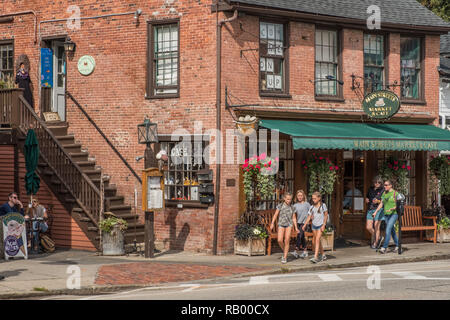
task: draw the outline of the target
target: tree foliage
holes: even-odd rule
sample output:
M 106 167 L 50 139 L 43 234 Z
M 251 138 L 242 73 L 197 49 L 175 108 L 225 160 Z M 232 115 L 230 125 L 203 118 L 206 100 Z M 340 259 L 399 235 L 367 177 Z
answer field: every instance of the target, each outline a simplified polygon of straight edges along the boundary
M 450 22 L 450 2 L 447 0 L 418 0 L 419 3 L 426 7 L 434 13 L 439 16 L 444 20 Z

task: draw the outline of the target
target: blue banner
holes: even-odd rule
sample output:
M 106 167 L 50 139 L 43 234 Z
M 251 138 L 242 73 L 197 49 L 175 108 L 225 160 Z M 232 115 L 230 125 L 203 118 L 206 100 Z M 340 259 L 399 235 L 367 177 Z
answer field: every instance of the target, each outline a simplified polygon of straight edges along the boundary
M 53 54 L 52 49 L 48 48 L 41 48 L 41 86 L 44 87 L 52 88 L 53 86 Z

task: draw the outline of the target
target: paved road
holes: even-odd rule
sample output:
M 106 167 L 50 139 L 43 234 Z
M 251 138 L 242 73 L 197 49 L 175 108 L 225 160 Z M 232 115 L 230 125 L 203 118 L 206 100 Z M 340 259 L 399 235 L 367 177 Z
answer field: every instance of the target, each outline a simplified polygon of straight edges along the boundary
M 171 300 L 175 299 L 186 300 L 208 300 L 212 299 L 225 300 L 257 300 L 268 299 L 272 300 L 321 299 L 443 299 L 450 300 L 450 260 L 437 261 L 356 268 L 339 269 L 320 272 L 304 272 L 246 278 L 224 281 L 211 281 L 205 280 L 192 283 L 177 284 L 160 287 L 150 287 L 112 294 L 82 297 L 78 296 L 61 296 L 42 298 L 49 300 L 73 299 L 92 300 Z

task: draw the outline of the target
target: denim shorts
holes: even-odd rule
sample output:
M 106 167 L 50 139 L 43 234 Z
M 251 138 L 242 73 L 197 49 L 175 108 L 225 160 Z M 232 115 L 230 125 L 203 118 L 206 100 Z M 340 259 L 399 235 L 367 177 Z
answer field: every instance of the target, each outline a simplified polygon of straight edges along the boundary
M 319 226 L 312 225 L 312 230 L 316 230 L 316 231 L 320 229 L 323 225 L 323 224 Z
M 367 213 L 366 219 L 368 220 L 372 220 L 379 221 L 384 220 L 384 211 L 382 208 L 376 215 L 374 219 L 373 214 L 376 210 L 369 210 Z

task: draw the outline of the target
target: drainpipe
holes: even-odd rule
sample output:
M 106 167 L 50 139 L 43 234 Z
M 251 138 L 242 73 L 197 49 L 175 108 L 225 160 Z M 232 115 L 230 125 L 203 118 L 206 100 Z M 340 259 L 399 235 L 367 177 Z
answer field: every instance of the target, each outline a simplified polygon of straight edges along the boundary
M 221 132 L 221 39 L 221 33 L 223 24 L 233 21 L 238 18 L 238 11 L 236 10 L 231 18 L 222 20 L 219 21 L 219 0 L 216 3 L 216 33 L 217 43 L 216 47 L 217 51 L 217 69 L 216 92 L 216 126 L 217 132 Z M 218 229 L 219 208 L 220 196 L 221 165 L 221 161 L 222 145 L 221 137 L 216 137 L 216 173 L 215 196 L 214 228 L 213 243 L 213 255 L 217 255 Z

